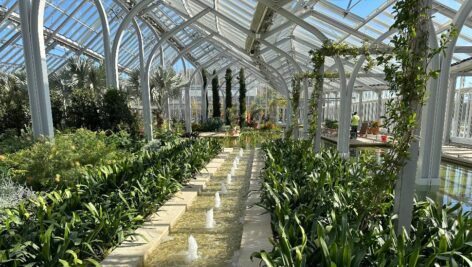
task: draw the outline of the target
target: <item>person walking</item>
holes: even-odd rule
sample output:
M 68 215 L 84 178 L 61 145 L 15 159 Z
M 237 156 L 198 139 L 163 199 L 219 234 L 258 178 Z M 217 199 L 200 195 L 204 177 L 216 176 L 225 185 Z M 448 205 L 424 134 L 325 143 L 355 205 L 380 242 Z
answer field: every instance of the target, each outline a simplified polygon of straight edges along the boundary
M 354 112 L 351 119 L 351 139 L 356 139 L 357 137 L 357 132 L 359 124 L 360 118 L 357 114 L 357 112 Z

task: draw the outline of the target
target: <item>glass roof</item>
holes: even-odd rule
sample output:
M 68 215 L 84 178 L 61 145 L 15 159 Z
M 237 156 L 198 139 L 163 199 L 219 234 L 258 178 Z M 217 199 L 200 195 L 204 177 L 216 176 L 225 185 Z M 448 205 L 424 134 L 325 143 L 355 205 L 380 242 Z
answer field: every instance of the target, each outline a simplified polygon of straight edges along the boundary
M 277 1 L 261 0 L 169 0 L 152 2 L 145 11 L 135 18 L 144 38 L 145 58 L 149 57 L 151 51 L 163 35 L 201 12 L 206 12 L 198 21 L 175 33 L 164 45 L 164 61 L 167 67 L 172 63 L 178 71 L 182 70 L 182 56 L 189 65 L 188 69 L 206 68 L 211 71 L 229 67 L 236 73 L 238 68 L 244 67 L 252 84 L 266 83 L 279 86 L 282 80 L 290 88 L 292 75 L 300 69 L 306 71 L 312 69 L 307 51 L 321 46 L 323 42 L 313 34 L 313 29 L 319 30 L 327 38 L 337 42 L 344 42 L 356 46 L 377 41 L 387 46 L 389 38 L 379 39 L 393 23 L 392 6 L 396 0 L 281 0 Z M 101 1 L 106 10 L 110 28 L 110 35 L 112 43 L 123 19 L 132 7 L 142 0 L 47 0 L 44 21 L 48 71 L 52 73 L 64 67 L 68 57 L 80 55 L 98 60 L 104 60 L 104 45 L 102 37 L 102 26 L 95 2 Z M 25 66 L 18 5 L 18 0 L 0 0 L 0 72 L 22 71 Z M 139 48 L 136 27 L 131 23 L 123 34 L 118 60 L 122 76 L 139 67 Z M 466 0 L 433 0 L 433 23 L 438 36 L 448 29 L 455 15 Z M 457 46 L 472 46 L 472 18 L 469 16 L 457 42 Z M 355 86 L 366 87 L 383 83 L 383 78 L 374 77 L 358 78 Z M 453 63 L 471 58 L 470 49 L 453 54 Z M 255 38 L 263 39 L 276 48 L 261 43 L 257 54 L 253 54 Z M 346 73 L 352 71 L 354 59 L 344 59 Z M 334 60 L 326 59 L 327 70 L 335 71 Z M 158 51 L 153 62 L 153 68 L 159 66 L 161 55 Z M 330 81 L 329 86 L 340 88 L 336 81 Z M 381 67 L 376 67 L 371 73 L 382 73 Z M 268 7 L 267 3 L 281 5 Z M 295 65 L 288 57 L 295 59 Z M 224 70 L 218 77 L 224 77 Z

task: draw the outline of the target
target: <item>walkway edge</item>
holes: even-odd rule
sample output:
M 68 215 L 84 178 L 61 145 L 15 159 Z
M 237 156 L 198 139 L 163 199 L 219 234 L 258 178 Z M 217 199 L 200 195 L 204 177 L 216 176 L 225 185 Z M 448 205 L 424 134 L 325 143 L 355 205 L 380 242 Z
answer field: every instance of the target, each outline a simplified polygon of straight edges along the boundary
M 211 176 L 220 168 L 224 161 L 232 150 L 232 149 L 225 148 L 219 155 L 210 161 L 197 177 L 197 179 L 192 180 L 163 205 L 159 209 L 157 212 L 149 216 L 144 224 L 135 231 L 138 235 L 127 239 L 110 253 L 101 263 L 103 267 L 142 267 L 155 248 L 168 236 L 170 231 L 179 219 L 192 204 L 202 189 L 204 189 Z
M 272 247 L 268 239 L 272 237 L 271 226 L 271 221 L 270 214 L 265 212 L 265 210 L 261 207 L 254 204 L 260 203 L 260 191 L 261 185 L 260 172 L 264 166 L 264 162 L 261 158 L 260 153 L 262 153 L 259 148 L 256 148 L 256 154 L 253 161 L 250 182 L 249 195 L 246 204 L 246 210 L 245 214 L 242 239 L 238 264 L 239 267 L 260 267 L 259 261 L 261 260 L 255 259 L 251 261 L 250 257 L 252 253 L 262 250 L 271 251 Z

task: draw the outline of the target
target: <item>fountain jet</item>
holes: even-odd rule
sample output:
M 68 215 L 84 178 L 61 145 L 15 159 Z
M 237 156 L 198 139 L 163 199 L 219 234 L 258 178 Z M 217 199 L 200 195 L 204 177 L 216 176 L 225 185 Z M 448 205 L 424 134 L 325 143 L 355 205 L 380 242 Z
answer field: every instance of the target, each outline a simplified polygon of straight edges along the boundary
M 217 193 L 216 191 L 215 196 L 215 208 L 220 208 L 221 206 L 221 199 L 218 191 Z
M 188 245 L 187 260 L 190 262 L 194 261 L 198 259 L 198 245 L 196 239 L 192 236 L 194 235 L 190 235 L 188 239 Z
M 213 228 L 215 223 L 214 218 L 214 216 L 213 209 L 211 209 L 206 212 L 206 227 L 207 229 L 211 229 Z
M 221 194 L 227 194 L 227 190 L 226 186 L 224 182 L 221 182 L 221 191 L 220 189 Z
M 232 183 L 232 178 L 231 174 L 228 174 L 227 177 L 227 183 L 228 185 Z

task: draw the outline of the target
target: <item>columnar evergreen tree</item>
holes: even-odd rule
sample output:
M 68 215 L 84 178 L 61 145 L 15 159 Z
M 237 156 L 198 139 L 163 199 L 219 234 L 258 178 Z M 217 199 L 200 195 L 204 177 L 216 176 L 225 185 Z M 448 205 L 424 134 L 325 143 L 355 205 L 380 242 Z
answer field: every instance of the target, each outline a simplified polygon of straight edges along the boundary
M 239 82 L 240 86 L 239 91 L 239 122 L 241 128 L 245 123 L 246 115 L 246 90 L 245 75 L 244 70 L 245 69 L 241 68 L 239 74 Z
M 207 73 L 206 69 L 202 69 L 202 75 L 203 85 L 201 97 L 202 100 L 201 101 L 202 106 L 201 113 L 202 121 L 206 121 L 208 117 L 208 109 L 207 94 L 206 90 L 208 82 Z
M 213 118 L 220 118 L 221 116 L 220 103 L 220 99 L 218 89 L 218 77 L 216 74 L 216 70 L 214 70 L 213 73 L 212 85 L 213 105 Z
M 225 91 L 226 95 L 225 104 L 226 102 L 225 112 L 226 124 L 228 125 L 232 124 L 230 122 L 230 115 L 229 117 L 230 110 L 232 107 L 232 95 L 231 91 L 232 81 L 232 70 L 228 68 L 226 71 L 225 79 L 226 81 L 226 89 Z

